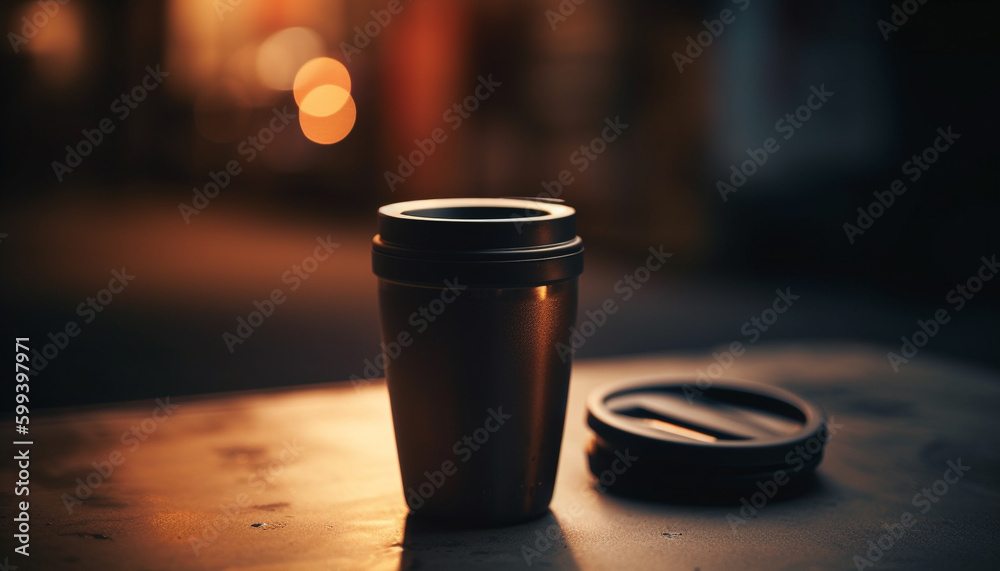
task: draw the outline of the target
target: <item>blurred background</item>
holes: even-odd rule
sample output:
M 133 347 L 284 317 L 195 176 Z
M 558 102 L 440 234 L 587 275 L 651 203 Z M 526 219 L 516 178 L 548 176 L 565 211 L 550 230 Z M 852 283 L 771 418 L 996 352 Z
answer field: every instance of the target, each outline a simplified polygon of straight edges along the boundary
M 748 338 L 742 326 L 771 306 L 777 288 L 802 296 L 756 343 L 818 342 L 867 343 L 892 352 L 940 307 L 953 315 L 915 359 L 946 356 L 992 367 L 1000 366 L 1000 280 L 987 284 L 958 312 L 945 296 L 1000 249 L 998 50 L 995 28 L 1000 6 L 991 1 L 869 2 L 578 0 L 300 0 L 50 1 L 4 2 L 0 16 L 9 34 L 2 53 L 3 190 L 0 206 L 1 326 L 5 337 L 30 337 L 39 372 L 32 386 L 32 406 L 47 407 L 362 378 L 380 349 L 369 249 L 378 205 L 431 197 L 553 195 L 576 207 L 588 254 L 581 289 L 580 317 L 612 297 L 622 307 L 577 353 L 578 359 L 647 352 L 711 352 Z M 674 256 L 631 298 L 623 301 L 614 284 L 646 261 L 648 247 L 661 245 Z M 327 90 L 292 90 L 306 63 L 325 56 L 347 69 Z M 719 185 L 771 136 L 780 146 L 736 191 L 721 195 Z M 863 233 L 849 236 L 845 230 L 897 178 L 908 187 Z M 224 338 L 278 287 L 288 296 L 241 344 Z M 913 182 L 903 163 L 922 153 L 948 126 L 961 137 Z M 326 261 L 308 262 L 320 236 L 340 245 Z M 814 88 L 830 93 L 817 108 L 803 110 Z M 100 294 L 122 268 L 135 279 Z

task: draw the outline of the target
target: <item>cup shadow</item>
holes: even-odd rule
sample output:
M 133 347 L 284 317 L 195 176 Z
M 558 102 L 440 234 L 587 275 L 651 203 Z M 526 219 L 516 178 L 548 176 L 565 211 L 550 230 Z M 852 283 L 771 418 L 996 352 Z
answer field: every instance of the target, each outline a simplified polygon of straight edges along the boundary
M 525 523 L 503 527 L 479 528 L 465 528 L 443 525 L 411 514 L 407 516 L 401 545 L 402 551 L 398 570 L 433 569 L 506 569 L 533 566 L 541 564 L 548 568 L 575 570 L 579 568 L 571 549 L 565 540 L 563 527 L 556 516 L 548 510 L 542 517 Z

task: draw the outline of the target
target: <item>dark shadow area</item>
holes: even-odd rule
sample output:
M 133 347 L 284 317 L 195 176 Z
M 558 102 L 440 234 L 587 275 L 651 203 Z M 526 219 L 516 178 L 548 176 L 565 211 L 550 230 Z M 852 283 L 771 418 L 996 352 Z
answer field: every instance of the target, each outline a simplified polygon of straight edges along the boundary
M 561 569 L 578 569 L 579 567 L 563 537 L 564 531 L 554 513 L 548 512 L 544 516 L 529 522 L 501 528 L 464 528 L 435 524 L 412 514 L 407 517 L 399 569 L 467 569 L 471 567 L 486 569 L 500 569 L 539 565 Z
M 730 506 L 758 509 L 770 503 L 784 502 L 824 494 L 823 480 L 813 471 L 787 480 L 786 484 L 775 483 L 775 473 L 764 473 L 751 483 L 732 484 L 716 481 L 706 477 L 701 485 L 679 485 L 666 478 L 622 478 L 609 487 L 595 483 L 595 489 L 608 494 L 642 502 L 650 502 L 665 505 L 692 506 Z

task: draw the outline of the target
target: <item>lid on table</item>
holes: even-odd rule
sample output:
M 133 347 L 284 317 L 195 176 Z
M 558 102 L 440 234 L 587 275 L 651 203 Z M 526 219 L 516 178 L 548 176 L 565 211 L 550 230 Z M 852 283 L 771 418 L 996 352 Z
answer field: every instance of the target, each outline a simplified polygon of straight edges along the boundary
M 589 395 L 587 421 L 595 436 L 588 450 L 591 471 L 608 490 L 632 495 L 694 498 L 757 489 L 788 491 L 800 488 L 804 476 L 811 475 L 822 458 L 823 449 L 830 436 L 825 418 L 818 407 L 787 391 L 770 385 L 738 380 L 673 380 L 654 379 L 614 383 L 598 388 Z

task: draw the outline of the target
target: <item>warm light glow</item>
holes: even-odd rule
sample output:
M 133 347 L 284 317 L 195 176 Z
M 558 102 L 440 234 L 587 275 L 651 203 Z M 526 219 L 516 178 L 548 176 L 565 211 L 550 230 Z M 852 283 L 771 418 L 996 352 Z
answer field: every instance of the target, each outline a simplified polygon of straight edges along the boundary
M 356 105 L 350 94 L 351 80 L 348 70 L 342 63 L 332 58 L 323 57 L 313 59 L 302 65 L 295 76 L 293 84 L 293 93 L 296 103 L 300 106 L 299 120 L 302 131 L 309 140 L 322 144 L 333 144 L 343 139 L 352 129 L 356 120 Z
M 33 63 L 39 76 L 50 84 L 62 86 L 78 78 L 84 70 L 84 63 L 87 47 L 84 41 L 84 20 L 81 12 L 75 5 L 67 4 L 56 6 L 57 12 L 42 19 L 44 25 L 34 27 L 34 35 L 21 37 L 28 37 L 25 44 L 15 40 L 16 46 L 35 55 Z M 27 18 L 30 22 L 39 13 L 46 16 L 37 3 L 26 4 L 21 14 L 21 18 Z M 23 21 L 20 17 L 17 21 L 20 25 L 15 28 L 17 34 L 25 33 Z
M 335 85 L 323 85 L 311 91 L 302 101 L 300 107 L 301 112 L 317 117 L 326 117 L 332 115 L 341 109 L 351 96 L 347 91 L 342 88 Z
M 304 63 L 319 56 L 325 49 L 323 40 L 316 32 L 307 28 L 298 27 L 285 29 L 274 34 L 262 43 L 257 51 L 256 64 L 258 78 L 266 86 L 276 90 L 291 90 L 297 72 Z
M 348 70 L 340 61 L 326 57 L 322 57 L 308 61 L 298 71 L 294 79 L 293 92 L 296 103 L 300 105 L 307 96 L 319 87 L 327 85 L 341 87 L 348 95 L 351 90 L 351 80 Z
M 281 93 L 275 91 L 261 84 L 258 77 L 256 66 L 258 47 L 257 43 L 251 42 L 241 46 L 226 57 L 222 63 L 218 72 L 203 80 L 198 82 L 198 91 L 202 90 L 206 84 L 213 84 L 221 80 L 229 80 L 239 83 L 244 93 L 254 107 L 273 107 L 281 97 Z
M 170 72 L 170 81 L 165 83 L 165 89 L 173 93 L 180 93 L 193 97 L 203 86 L 206 81 L 218 77 L 220 64 L 223 56 L 219 17 L 211 10 L 205 10 L 203 1 L 197 0 L 174 0 L 167 3 L 167 18 L 168 40 L 165 45 L 166 50 L 164 68 Z
M 338 110 L 328 115 L 322 116 L 312 115 L 305 110 L 314 106 L 312 102 L 312 92 L 305 98 L 299 113 L 299 120 L 303 133 L 311 141 L 322 144 L 332 144 L 338 142 L 347 136 L 353 128 L 356 118 L 356 108 L 354 100 L 349 94 Z M 315 105 L 322 112 L 332 107 L 333 103 L 325 99 L 318 99 Z M 332 86 L 325 86 L 342 91 L 343 89 Z M 317 88 L 313 93 L 325 88 Z

